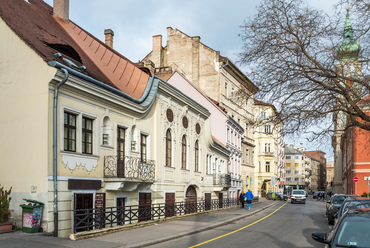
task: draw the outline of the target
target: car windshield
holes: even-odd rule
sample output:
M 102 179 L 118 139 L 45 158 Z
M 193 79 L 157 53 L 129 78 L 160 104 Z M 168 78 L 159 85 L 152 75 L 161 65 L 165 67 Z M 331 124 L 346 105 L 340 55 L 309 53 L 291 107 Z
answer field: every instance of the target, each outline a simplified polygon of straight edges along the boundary
M 346 198 L 345 196 L 336 196 L 334 197 L 332 202 L 334 203 L 332 204 L 342 204 Z
M 335 238 L 335 244 L 345 245 L 349 246 L 366 247 L 370 247 L 370 231 L 369 233 L 370 225 L 370 221 L 366 220 L 358 221 L 360 220 L 352 221 L 349 220 L 342 223 L 340 230 L 339 229 Z
M 345 203 L 345 205 L 343 207 L 342 214 L 349 209 L 353 209 L 366 208 L 370 208 L 370 201 L 362 201 L 364 202 L 358 201 L 360 202 L 349 202 Z
M 304 195 L 305 194 L 304 191 L 293 191 L 292 194 L 300 195 Z

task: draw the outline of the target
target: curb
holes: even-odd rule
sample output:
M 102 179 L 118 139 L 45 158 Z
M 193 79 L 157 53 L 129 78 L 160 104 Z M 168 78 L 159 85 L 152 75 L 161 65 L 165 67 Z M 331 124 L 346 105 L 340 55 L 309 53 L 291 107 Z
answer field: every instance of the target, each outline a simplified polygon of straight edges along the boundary
M 120 246 L 120 248 L 138 248 L 153 245 L 172 240 L 197 233 L 209 230 L 225 225 L 250 216 L 254 214 L 262 211 L 276 204 L 277 204 L 277 201 L 266 206 L 251 212 L 247 212 L 247 213 L 241 216 L 238 216 L 225 221 L 223 221 L 216 223 L 211 226 L 202 227 L 195 229 L 192 231 L 188 231 L 156 239 L 155 240 L 145 241 L 131 245 Z

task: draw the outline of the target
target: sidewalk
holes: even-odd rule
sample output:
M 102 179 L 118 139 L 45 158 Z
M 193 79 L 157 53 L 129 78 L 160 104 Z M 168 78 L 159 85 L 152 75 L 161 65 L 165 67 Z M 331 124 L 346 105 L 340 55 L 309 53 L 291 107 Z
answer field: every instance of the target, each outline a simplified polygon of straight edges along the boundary
M 236 208 L 220 211 L 205 214 L 201 214 L 176 220 L 167 221 L 146 226 L 122 231 L 97 237 L 76 241 L 72 241 L 66 238 L 57 238 L 43 235 L 38 233 L 32 234 L 19 231 L 10 233 L 0 234 L 0 247 L 5 247 L 9 248 L 16 247 L 25 247 L 29 248 L 40 247 L 72 247 L 93 248 L 104 247 L 108 248 L 121 247 L 129 248 L 134 247 L 143 247 L 159 243 L 211 229 L 236 221 L 254 214 L 263 210 L 277 203 L 274 201 L 270 201 L 260 198 L 260 202 L 252 204 L 251 212 L 244 209 Z

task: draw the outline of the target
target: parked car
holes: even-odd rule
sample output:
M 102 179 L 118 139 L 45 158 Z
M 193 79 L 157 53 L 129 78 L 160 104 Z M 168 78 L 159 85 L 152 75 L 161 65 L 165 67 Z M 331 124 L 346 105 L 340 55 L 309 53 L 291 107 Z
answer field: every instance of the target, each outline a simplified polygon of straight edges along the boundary
M 330 197 L 331 198 L 327 200 L 326 205 L 326 213 L 325 213 L 327 217 L 328 214 L 328 210 L 334 196 L 334 195 Z
M 305 191 L 303 190 L 293 190 L 291 196 L 291 202 L 292 204 L 297 202 L 301 202 L 301 203 L 305 204 L 306 200 L 306 198 Z
M 330 233 L 320 232 L 316 232 L 312 233 L 312 238 L 316 241 L 326 244 L 326 247 L 330 247 L 334 248 L 339 247 L 370 247 L 370 234 L 369 230 L 370 224 L 370 209 L 357 209 L 353 210 L 350 210 L 345 213 L 338 223 Z
M 266 194 L 266 199 L 269 200 L 276 200 L 276 194 L 278 193 L 275 192 L 270 192 Z M 275 194 L 273 198 L 273 193 Z
M 334 217 L 335 217 L 335 222 L 338 222 L 340 219 L 345 213 L 347 211 L 350 209 L 369 208 L 370 208 L 370 200 L 369 198 L 361 197 L 350 197 L 346 199 L 345 200 L 342 204 L 338 212 Z
M 319 192 L 317 191 L 313 193 L 313 199 L 318 199 L 318 196 Z
M 286 201 L 288 200 L 288 196 L 282 193 L 276 193 L 276 196 L 275 196 L 277 200 L 281 200 Z
M 335 213 L 336 215 L 338 211 L 345 199 L 349 197 L 355 197 L 359 195 L 351 195 L 339 194 L 335 194 L 331 200 L 331 201 L 328 206 L 327 215 L 328 223 L 330 224 L 334 224 L 334 219 Z

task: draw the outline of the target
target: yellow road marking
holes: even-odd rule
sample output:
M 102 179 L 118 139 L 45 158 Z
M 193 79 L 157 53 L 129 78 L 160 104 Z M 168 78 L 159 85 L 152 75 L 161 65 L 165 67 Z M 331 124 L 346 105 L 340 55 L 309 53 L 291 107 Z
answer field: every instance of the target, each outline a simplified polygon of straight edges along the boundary
M 217 237 L 204 242 L 198 244 L 193 246 L 187 248 L 192 248 L 200 246 L 205 244 L 216 240 L 227 236 L 235 233 L 253 225 L 269 217 L 286 205 L 288 203 L 286 203 L 274 211 L 270 214 L 248 225 L 231 232 L 228 233 Z

